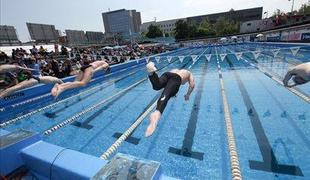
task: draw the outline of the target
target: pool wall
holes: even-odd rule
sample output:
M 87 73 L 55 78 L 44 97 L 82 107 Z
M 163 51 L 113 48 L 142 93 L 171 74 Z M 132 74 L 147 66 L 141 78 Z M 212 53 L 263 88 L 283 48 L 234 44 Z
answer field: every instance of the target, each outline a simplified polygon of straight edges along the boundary
M 164 180 L 172 180 L 173 178 L 166 176 L 162 174 L 161 166 L 159 162 L 136 158 L 132 156 L 124 154 L 118 155 L 110 161 L 107 161 L 100 158 L 55 145 L 42 141 L 38 134 L 24 130 L 17 130 L 12 132 L 1 130 L 0 135 L 1 144 L 0 149 L 0 155 L 1 159 L 0 168 L 0 176 L 14 175 L 14 171 L 22 167 L 26 167 L 28 171 L 28 175 L 44 180 L 51 179 L 73 179 L 77 180 L 96 179 L 107 179 L 115 175 L 112 173 L 124 172 L 121 174 L 116 177 L 121 177 L 125 175 L 130 175 L 137 176 L 143 174 L 145 179 Z M 124 161 L 138 163 L 145 168 L 146 164 L 149 168 L 136 169 L 136 174 L 131 172 L 132 168 L 131 165 L 125 169 L 123 164 L 121 168 L 118 163 Z M 118 160 L 119 157 L 122 157 L 121 161 Z

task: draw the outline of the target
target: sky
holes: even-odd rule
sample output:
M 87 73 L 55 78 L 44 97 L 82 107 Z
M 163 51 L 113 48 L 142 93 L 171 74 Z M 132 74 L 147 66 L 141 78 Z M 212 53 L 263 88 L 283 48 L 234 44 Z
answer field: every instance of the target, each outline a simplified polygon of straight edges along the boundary
M 15 27 L 20 40 L 25 41 L 30 41 L 30 36 L 26 26 L 26 22 L 49 24 L 55 25 L 56 29 L 60 29 L 63 33 L 67 29 L 90 31 L 103 31 L 104 29 L 101 13 L 109 10 L 126 9 L 135 9 L 141 13 L 142 22 L 154 21 L 155 16 L 158 21 L 208 14 L 228 11 L 232 8 L 236 10 L 257 7 L 263 7 L 265 13 L 267 10 L 270 17 L 277 8 L 287 12 L 291 10 L 292 2 L 287 0 L 0 0 L 0 25 L 11 25 Z M 298 9 L 302 3 L 308 2 L 308 0 L 295 0 L 295 9 Z

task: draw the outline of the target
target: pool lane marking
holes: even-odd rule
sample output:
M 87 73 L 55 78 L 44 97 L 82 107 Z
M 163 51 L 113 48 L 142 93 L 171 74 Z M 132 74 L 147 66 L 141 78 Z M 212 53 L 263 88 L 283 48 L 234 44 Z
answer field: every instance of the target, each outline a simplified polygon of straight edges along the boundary
M 291 87 L 285 87 L 282 81 L 276 78 L 270 73 L 264 70 L 260 67 L 254 64 L 243 58 L 240 59 L 242 59 L 253 67 L 258 70 L 264 74 L 268 77 L 275 81 L 279 84 L 283 86 L 283 87 L 287 89 L 291 92 L 299 97 L 308 103 L 310 103 L 310 96 L 307 95 L 303 93 L 295 87 L 289 88 Z
M 200 79 L 200 82 L 197 88 L 197 93 L 196 93 L 189 120 L 188 122 L 181 149 L 173 147 L 169 147 L 168 152 L 171 153 L 183 156 L 192 158 L 197 159 L 202 161 L 204 157 L 204 153 L 200 152 L 196 152 L 192 151 L 193 142 L 196 130 L 198 117 L 200 106 L 202 94 L 205 84 L 205 79 L 207 72 L 207 61 L 206 61 L 203 68 L 203 74 Z
M 137 86 L 148 79 L 149 78 L 144 78 L 139 81 L 119 92 L 105 99 L 94 105 L 89 107 L 85 110 L 84 110 L 65 120 L 60 123 L 59 123 L 44 131 L 44 135 L 48 135 L 61 128 L 68 124 L 70 124 L 75 121 L 81 116 L 95 109 L 109 101 L 115 97 L 116 97 L 124 93 Z M 178 61 L 176 60 L 172 62 L 171 62 L 157 70 L 158 71 L 166 68 L 170 65 Z
M 117 149 L 127 138 L 131 136 L 131 135 L 141 123 L 152 110 L 156 107 L 157 103 L 157 99 L 160 97 L 161 93 L 160 91 L 152 100 L 149 104 L 147 108 L 136 120 L 118 139 L 99 157 L 106 160 L 117 150 Z M 184 68 L 190 61 L 186 62 L 181 68 Z M 206 50 L 200 55 L 199 56 L 197 62 L 199 59 L 203 54 Z
M 224 112 L 224 116 L 226 128 L 227 138 L 228 142 L 228 146 L 230 158 L 230 163 L 232 179 L 235 180 L 240 180 L 242 179 L 242 175 L 239 163 L 239 161 L 234 135 L 230 110 L 226 94 L 221 69 L 218 57 L 217 49 L 215 46 L 216 54 L 217 54 L 216 57 L 217 61 L 219 78 L 220 82 L 222 99 L 223 103 Z
M 139 70 L 129 73 L 126 75 L 114 80 L 110 80 L 102 84 L 103 85 L 96 86 L 92 88 L 77 94 L 69 97 L 65 99 L 58 101 L 52 104 L 51 104 L 39 109 L 37 109 L 28 113 L 13 119 L 12 119 L 0 124 L 1 129 L 2 128 L 28 117 L 44 110 L 50 109 L 51 108 L 62 103 L 67 101 L 76 97 L 79 97 L 80 95 L 88 93 L 88 92 L 96 90 L 102 88 L 102 87 L 111 85 L 115 82 L 133 74 L 140 71 L 140 68 Z
M 259 170 L 269 172 L 285 174 L 299 176 L 303 176 L 303 174 L 301 170 L 298 166 L 291 165 L 279 164 L 272 148 L 265 132 L 258 114 L 248 93 L 238 73 L 234 70 L 234 66 L 231 61 L 227 58 L 228 65 L 229 63 L 230 68 L 232 68 L 235 79 L 236 78 L 238 86 L 240 90 L 244 104 L 245 104 L 248 112 L 248 116 L 250 119 L 254 132 L 257 141 L 263 160 L 263 162 L 251 160 L 249 160 L 249 165 L 251 169 Z

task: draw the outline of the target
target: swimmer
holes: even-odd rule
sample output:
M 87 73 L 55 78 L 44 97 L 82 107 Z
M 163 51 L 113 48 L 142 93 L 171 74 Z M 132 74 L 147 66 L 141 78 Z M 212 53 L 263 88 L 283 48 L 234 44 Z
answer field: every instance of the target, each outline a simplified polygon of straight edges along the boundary
M 287 72 L 283 81 L 284 86 L 289 87 L 293 87 L 295 86 L 304 84 L 310 81 L 310 62 L 305 63 L 301 64 L 300 64 L 296 66 Z M 291 77 L 294 83 L 289 85 L 288 83 Z
M 23 67 L 18 65 L 4 64 L 5 65 L 0 65 L 0 73 L 4 73 L 9 72 L 21 70 L 34 71 L 35 71 L 34 69 Z
M 187 93 L 184 95 L 185 101 L 188 101 L 191 94 L 195 86 L 194 78 L 191 72 L 187 70 L 183 69 L 174 69 L 169 72 L 166 72 L 159 78 L 155 71 L 157 70 L 153 62 L 149 62 L 146 66 L 149 74 L 149 78 L 153 87 L 153 89 L 157 91 L 162 89 L 163 87 L 164 89 L 160 98 L 158 99 L 157 104 L 156 110 L 150 115 L 150 122 L 145 133 L 145 136 L 148 137 L 152 135 L 156 128 L 159 120 L 170 98 L 174 96 L 178 93 L 180 86 L 185 84 L 186 83 L 190 84 Z
M 51 94 L 56 97 L 60 95 L 63 91 L 70 89 L 86 86 L 90 81 L 92 77 L 94 72 L 101 70 L 108 71 L 110 70 L 109 65 L 109 64 L 104 61 L 96 61 L 89 64 L 90 65 L 85 65 L 81 67 L 78 75 L 77 76 L 75 81 L 62 84 L 55 84 L 55 85 L 51 91 Z
M 26 88 L 31 87 L 40 83 L 46 84 L 50 84 L 63 83 L 63 81 L 62 80 L 55 77 L 49 76 L 42 76 L 38 77 L 34 76 L 30 73 L 26 73 L 27 75 L 27 79 L 21 82 L 16 85 L 6 89 L 4 91 L 0 92 L 0 98 L 3 98 L 19 90 Z

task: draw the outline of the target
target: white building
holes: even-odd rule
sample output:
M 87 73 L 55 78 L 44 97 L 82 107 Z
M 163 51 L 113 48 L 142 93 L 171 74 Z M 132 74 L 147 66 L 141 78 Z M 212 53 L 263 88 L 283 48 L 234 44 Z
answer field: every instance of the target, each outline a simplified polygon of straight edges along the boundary
M 168 36 L 173 36 L 174 34 L 175 25 L 178 20 L 182 20 L 186 21 L 186 19 L 172 19 L 174 20 L 159 21 L 155 22 L 157 21 L 146 22 L 141 25 L 141 32 L 143 33 L 147 33 L 148 31 L 148 27 L 152 24 L 158 26 L 159 26 L 159 27 L 163 33 L 163 35 L 168 34 L 170 35 Z

